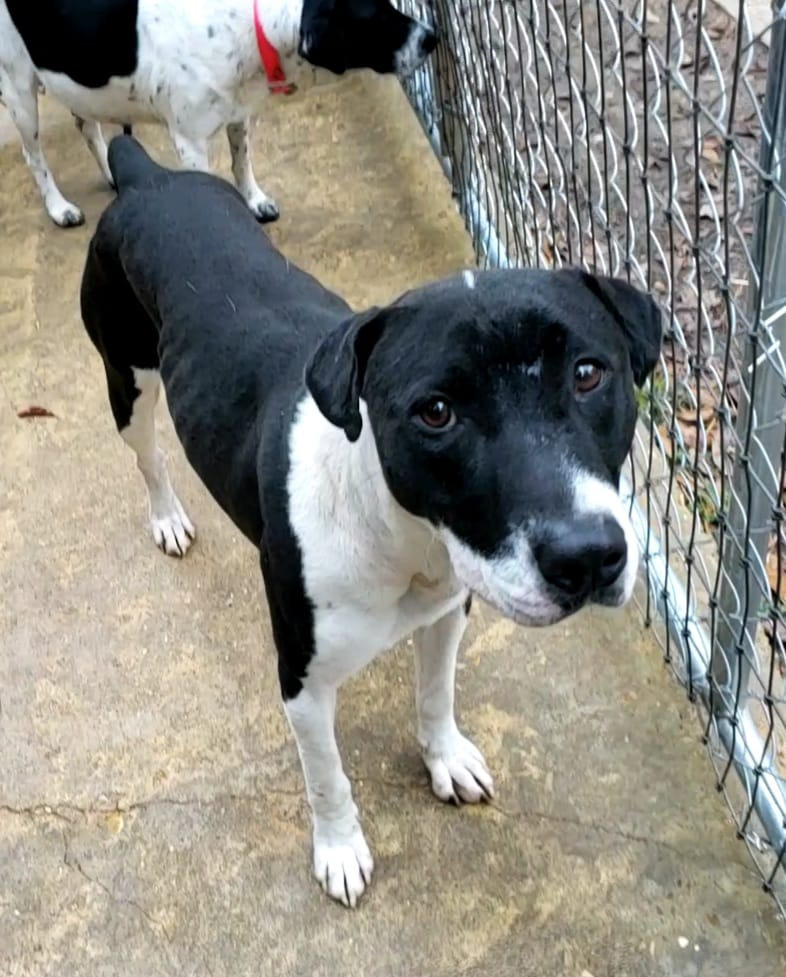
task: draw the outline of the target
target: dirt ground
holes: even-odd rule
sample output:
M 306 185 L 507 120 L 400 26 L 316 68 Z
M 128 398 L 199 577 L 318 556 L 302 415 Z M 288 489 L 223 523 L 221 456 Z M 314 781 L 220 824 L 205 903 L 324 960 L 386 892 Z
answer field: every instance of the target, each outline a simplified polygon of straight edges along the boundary
M 63 191 L 87 211 L 87 228 L 62 231 L 49 224 L 15 143 L 0 147 L 0 973 L 8 977 L 299 975 L 563 977 L 769 977 L 786 972 L 786 929 L 756 880 L 717 795 L 693 715 L 634 612 L 588 612 L 549 630 L 524 632 L 482 606 L 474 611 L 460 666 L 458 699 L 463 725 L 482 747 L 497 780 L 498 801 L 479 809 L 443 807 L 432 798 L 414 741 L 410 656 L 405 646 L 378 661 L 344 690 L 339 709 L 340 742 L 378 868 L 370 891 L 355 913 L 328 902 L 310 877 L 308 820 L 296 752 L 279 703 L 270 630 L 254 556 L 188 469 L 166 423 L 175 485 L 198 526 L 199 542 L 182 564 L 161 555 L 146 536 L 143 487 L 130 455 L 112 428 L 99 361 L 81 329 L 76 298 L 86 241 L 110 195 L 65 113 L 48 105 L 43 138 Z M 275 108 L 255 136 L 257 171 L 282 208 L 272 235 L 289 256 L 362 307 L 472 262 L 471 249 L 441 173 L 396 83 L 364 77 Z M 161 132 L 139 130 L 150 148 L 170 160 Z M 53 418 L 20 419 L 17 413 L 34 404 L 51 410 Z M 216 164 L 228 173 L 223 145 Z

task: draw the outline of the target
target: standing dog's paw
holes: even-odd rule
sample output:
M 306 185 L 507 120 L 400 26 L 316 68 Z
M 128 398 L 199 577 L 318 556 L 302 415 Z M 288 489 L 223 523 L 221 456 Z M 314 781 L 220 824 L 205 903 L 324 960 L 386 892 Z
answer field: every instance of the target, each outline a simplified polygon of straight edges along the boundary
M 150 524 L 154 540 L 157 546 L 168 555 L 178 557 L 184 557 L 196 535 L 194 527 L 184 510 L 178 499 L 174 497 L 172 507 L 167 511 L 151 511 Z
M 248 206 L 259 223 L 269 223 L 278 220 L 280 214 L 277 203 L 261 191 L 247 199 Z
M 315 835 L 314 844 L 314 873 L 321 886 L 330 897 L 341 902 L 346 906 L 353 908 L 369 883 L 373 870 L 373 858 L 359 826 L 348 839 L 331 841 Z
M 81 210 L 73 204 L 63 201 L 62 203 L 52 207 L 48 211 L 51 218 L 56 225 L 64 228 L 80 226 L 84 224 L 85 218 Z
M 457 804 L 462 802 L 475 803 L 492 799 L 494 795 L 493 779 L 482 755 L 472 742 L 456 730 L 447 736 L 436 738 L 423 745 L 423 757 L 430 774 L 433 793 L 442 801 Z

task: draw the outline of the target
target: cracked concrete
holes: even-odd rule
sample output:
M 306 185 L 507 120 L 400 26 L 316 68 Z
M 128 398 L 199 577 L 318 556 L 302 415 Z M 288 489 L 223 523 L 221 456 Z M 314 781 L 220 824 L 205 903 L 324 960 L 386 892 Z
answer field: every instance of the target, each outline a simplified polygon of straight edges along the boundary
M 163 433 L 179 492 L 198 526 L 198 543 L 183 563 L 163 557 L 146 536 L 143 488 L 130 454 L 113 431 L 99 363 L 78 322 L 77 289 L 86 242 L 109 195 L 65 112 L 47 104 L 44 129 L 47 150 L 65 193 L 86 209 L 88 227 L 64 232 L 48 224 L 16 144 L 0 148 L 0 916 L 0 973 L 5 977 L 115 977 L 363 974 L 369 977 L 440 977 L 459 973 L 516 977 L 772 977 L 786 972 L 786 930 L 760 888 L 717 795 L 694 718 L 633 609 L 620 614 L 593 610 L 546 631 L 523 631 L 478 605 L 464 644 L 457 695 L 463 725 L 484 749 L 499 791 L 494 805 L 456 810 L 432 798 L 414 743 L 410 650 L 398 648 L 348 685 L 339 703 L 339 737 L 378 867 L 371 890 L 354 914 L 328 902 L 310 878 L 308 819 L 296 754 L 278 698 L 270 628 L 253 551 L 228 523 L 188 469 L 166 422 Z M 283 209 L 272 234 L 288 253 L 360 307 L 472 262 L 470 247 L 437 164 L 394 81 L 356 78 L 294 102 L 278 101 L 254 137 L 258 172 Z M 153 150 L 172 160 L 160 131 L 139 131 Z M 55 418 L 21 420 L 16 412 L 31 405 L 47 407 Z M 227 153 L 219 146 L 216 164 L 228 174 Z

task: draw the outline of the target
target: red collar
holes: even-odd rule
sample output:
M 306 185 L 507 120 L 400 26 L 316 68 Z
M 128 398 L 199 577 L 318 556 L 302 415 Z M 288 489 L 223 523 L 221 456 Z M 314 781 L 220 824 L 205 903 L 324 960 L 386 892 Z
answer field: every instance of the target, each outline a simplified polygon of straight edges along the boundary
M 282 67 L 278 52 L 273 46 L 266 35 L 262 24 L 259 9 L 259 0 L 254 0 L 253 9 L 256 38 L 260 56 L 268 81 L 269 91 L 273 94 L 292 94 L 296 89 L 296 85 L 288 82 Z

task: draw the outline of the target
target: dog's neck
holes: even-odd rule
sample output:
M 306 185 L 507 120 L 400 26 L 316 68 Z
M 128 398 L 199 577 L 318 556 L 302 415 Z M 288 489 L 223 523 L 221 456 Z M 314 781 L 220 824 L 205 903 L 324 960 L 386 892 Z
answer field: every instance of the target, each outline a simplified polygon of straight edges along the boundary
M 365 407 L 361 404 L 363 424 L 360 436 L 355 443 L 349 442 L 343 431 L 331 424 L 321 413 L 309 395 L 300 405 L 290 444 L 290 505 L 306 507 L 315 534 L 340 532 L 345 539 L 347 551 L 360 560 L 372 550 L 376 573 L 390 582 L 397 578 L 406 583 L 414 577 L 433 582 L 452 576 L 448 553 L 427 521 L 408 513 L 394 498 L 385 481 L 374 437 Z
M 260 21 L 268 39 L 284 61 L 296 56 L 300 38 L 300 30 L 302 11 L 302 0 L 256 0 Z M 255 0 L 244 0 L 248 8 L 253 23 Z
M 261 24 L 268 41 L 276 50 L 287 81 L 304 90 L 313 86 L 328 84 L 336 80 L 336 76 L 327 70 L 315 67 L 299 54 L 300 32 L 303 0 L 258 0 L 258 10 Z M 236 55 L 238 71 L 242 76 L 242 81 L 248 84 L 247 99 L 251 104 L 257 104 L 259 92 L 257 86 L 260 74 L 264 77 L 265 72 L 257 42 L 254 18 L 254 0 L 228 0 L 234 15 L 233 20 L 235 35 L 232 48 Z
M 257 0 L 260 21 L 266 37 L 278 53 L 286 74 L 294 72 L 302 61 L 298 54 L 302 8 L 302 0 Z M 255 22 L 255 0 L 226 0 L 227 27 L 232 33 L 232 50 L 236 59 L 237 71 L 245 83 L 257 78 L 260 72 L 264 73 L 256 37 Z

